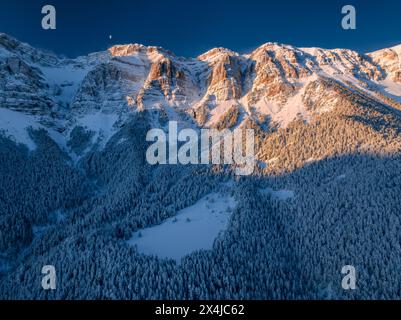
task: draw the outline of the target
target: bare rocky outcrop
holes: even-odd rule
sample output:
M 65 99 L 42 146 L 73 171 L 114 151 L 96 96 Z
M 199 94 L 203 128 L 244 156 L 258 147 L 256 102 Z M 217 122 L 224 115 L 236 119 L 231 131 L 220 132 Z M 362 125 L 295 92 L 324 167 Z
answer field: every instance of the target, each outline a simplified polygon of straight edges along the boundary
M 382 69 L 392 81 L 401 83 L 401 46 L 396 46 L 398 47 L 388 48 L 374 52 L 368 55 L 372 58 L 373 62 L 380 66 Z

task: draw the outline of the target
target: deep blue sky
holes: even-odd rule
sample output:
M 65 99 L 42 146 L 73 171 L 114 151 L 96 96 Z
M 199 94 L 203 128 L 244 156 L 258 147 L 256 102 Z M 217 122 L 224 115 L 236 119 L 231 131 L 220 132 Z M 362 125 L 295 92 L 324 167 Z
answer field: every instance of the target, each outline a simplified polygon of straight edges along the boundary
M 401 0 L 382 0 L 378 1 L 364 0 L 289 0 L 285 1 L 277 0 L 198 0 L 114 0 L 110 1 L 94 0 L 79 1 L 73 0 L 0 0 L 0 32 L 4 32 L 32 45 L 72 57 L 105 49 L 113 44 L 136 43 L 161 46 L 183 56 L 195 56 L 213 47 L 222 46 L 240 52 L 247 52 L 266 42 L 277 42 L 291 44 L 297 46 L 318 46 L 327 48 L 342 47 L 365 52 L 401 43 Z M 341 7 L 346 4 L 353 4 L 357 10 L 357 31 L 341 29 Z M 57 10 L 57 30 L 42 30 L 41 25 L 41 7 L 46 4 L 53 4 Z

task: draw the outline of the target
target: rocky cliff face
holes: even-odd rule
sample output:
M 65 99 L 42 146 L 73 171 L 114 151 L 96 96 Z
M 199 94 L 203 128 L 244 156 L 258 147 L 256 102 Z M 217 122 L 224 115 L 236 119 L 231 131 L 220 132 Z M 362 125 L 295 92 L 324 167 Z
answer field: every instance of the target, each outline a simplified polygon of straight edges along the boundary
M 201 126 L 221 128 L 230 110 L 235 110 L 235 117 L 230 117 L 230 128 L 249 123 L 263 127 L 268 120 L 269 125 L 285 127 L 293 121 L 299 119 L 308 120 L 316 114 L 334 111 L 343 93 L 327 85 L 327 79 L 332 80 L 339 86 L 371 95 L 384 102 L 393 106 L 401 101 L 400 47 L 389 48 L 365 55 L 346 49 L 325 50 L 318 48 L 300 48 L 272 43 L 265 44 L 248 54 L 239 54 L 224 48 L 215 48 L 195 58 L 183 58 L 159 47 L 148 47 L 136 44 L 114 46 L 107 51 L 73 59 L 65 59 L 35 49 L 4 34 L 0 34 L 0 107 L 48 118 L 47 122 L 63 121 L 64 130 L 75 125 L 81 118 L 91 114 L 100 113 L 121 115 L 144 110 L 159 110 L 168 117 L 183 119 L 188 116 L 197 124 Z
M 52 98 L 48 96 L 46 92 L 48 87 L 44 80 L 43 75 L 40 70 L 26 63 L 19 56 L 9 56 L 0 61 L 0 105 L 8 108 L 12 110 L 36 114 L 44 114 L 52 110 L 53 104 Z
M 390 80 L 401 84 L 401 45 L 392 48 L 388 48 L 381 50 L 375 52 L 370 54 L 369 55 L 374 63 L 381 67 L 381 68 L 386 74 Z

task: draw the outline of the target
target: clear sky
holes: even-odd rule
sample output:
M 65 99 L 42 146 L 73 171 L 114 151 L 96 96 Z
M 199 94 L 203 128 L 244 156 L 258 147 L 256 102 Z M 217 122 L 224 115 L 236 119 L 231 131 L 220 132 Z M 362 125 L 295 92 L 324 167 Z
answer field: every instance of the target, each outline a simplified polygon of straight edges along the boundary
M 300 46 L 317 46 L 327 48 L 343 47 L 365 52 L 401 43 L 401 0 L 343 0 L 289 0 L 285 1 L 251 0 L 116 0 L 109 1 L 102 0 L 0 0 L 0 30 L 34 46 L 72 57 L 105 49 L 114 44 L 137 43 L 161 46 L 183 56 L 195 56 L 211 48 L 218 46 L 226 47 L 239 52 L 247 52 L 266 42 L 277 42 Z M 355 5 L 357 12 L 357 30 L 342 30 L 341 25 L 341 7 L 347 4 Z M 57 30 L 43 30 L 41 26 L 41 7 L 46 4 L 55 5 L 57 12 Z

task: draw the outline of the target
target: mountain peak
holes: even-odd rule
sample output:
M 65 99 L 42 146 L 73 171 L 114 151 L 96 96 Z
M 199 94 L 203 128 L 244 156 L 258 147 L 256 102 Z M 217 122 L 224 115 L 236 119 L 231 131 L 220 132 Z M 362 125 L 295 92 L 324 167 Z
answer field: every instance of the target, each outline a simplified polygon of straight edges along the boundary
M 296 48 L 290 45 L 286 44 L 284 44 L 276 42 L 266 42 L 260 46 L 255 50 L 254 51 L 265 49 L 275 49 L 273 50 L 284 49 L 295 50 Z
M 401 44 L 393 47 L 382 49 L 368 54 L 377 65 L 378 63 L 381 67 L 391 79 L 392 81 L 397 82 L 401 82 Z
M 13 51 L 17 49 L 18 47 L 22 45 L 23 44 L 14 38 L 4 33 L 0 33 L 0 49 L 1 47 L 9 51 Z M 24 45 L 27 46 L 29 45 Z
M 229 49 L 222 47 L 215 47 L 217 48 L 213 48 L 202 54 L 197 57 L 197 59 L 202 61 L 207 60 L 215 59 L 215 58 L 223 55 L 232 56 L 238 56 L 239 54 Z
M 401 44 L 394 46 L 390 48 L 390 49 L 399 53 L 401 53 Z
M 115 57 L 119 57 L 130 56 L 138 54 L 148 54 L 157 53 L 162 55 L 175 56 L 174 53 L 159 46 L 146 46 L 142 44 L 134 43 L 130 44 L 120 45 L 115 45 L 108 49 L 108 51 L 111 55 Z

